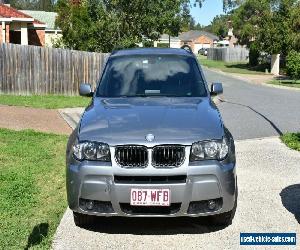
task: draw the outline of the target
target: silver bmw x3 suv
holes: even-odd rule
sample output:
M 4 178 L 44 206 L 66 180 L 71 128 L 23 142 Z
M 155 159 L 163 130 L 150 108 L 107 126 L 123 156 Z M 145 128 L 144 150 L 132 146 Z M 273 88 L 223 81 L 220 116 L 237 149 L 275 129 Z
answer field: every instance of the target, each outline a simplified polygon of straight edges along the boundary
M 67 187 L 68 204 L 73 211 L 75 225 L 86 226 L 93 222 L 94 216 L 161 217 L 187 216 L 192 217 L 209 216 L 213 224 L 226 225 L 230 224 L 234 216 L 237 202 L 237 189 L 235 163 L 235 149 L 233 137 L 223 124 L 219 111 L 211 99 L 214 96 L 223 92 L 222 85 L 214 82 L 209 89 L 201 68 L 193 54 L 183 49 L 169 49 L 144 48 L 114 51 L 109 57 L 95 91 L 87 84 L 82 84 L 79 91 L 82 96 L 92 96 L 92 101 L 85 111 L 78 125 L 69 138 L 66 155 Z

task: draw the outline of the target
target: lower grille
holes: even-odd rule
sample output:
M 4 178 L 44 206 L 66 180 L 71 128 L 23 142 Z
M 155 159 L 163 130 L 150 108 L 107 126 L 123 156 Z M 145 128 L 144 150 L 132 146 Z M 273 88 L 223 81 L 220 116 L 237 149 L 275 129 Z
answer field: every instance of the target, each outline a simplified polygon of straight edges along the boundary
M 142 168 L 147 166 L 148 162 L 148 156 L 147 147 L 143 146 L 128 145 L 126 146 L 117 146 L 116 148 L 115 155 L 117 163 L 121 166 L 130 168 L 131 167 L 138 167 Z
M 169 206 L 168 207 L 156 206 L 132 206 L 128 203 L 120 203 L 121 210 L 125 213 L 127 214 L 138 215 L 170 215 L 179 212 L 181 205 L 181 203 L 173 203 Z
M 162 146 L 157 146 L 153 148 L 152 159 L 152 165 L 157 168 L 174 167 L 178 167 L 184 162 L 185 156 L 185 148 L 184 146 L 176 145 L 160 145 Z
M 114 176 L 114 179 L 115 183 L 134 184 L 134 183 L 145 184 L 169 184 L 182 183 L 186 183 L 186 177 L 188 176 L 183 175 L 181 176 Z

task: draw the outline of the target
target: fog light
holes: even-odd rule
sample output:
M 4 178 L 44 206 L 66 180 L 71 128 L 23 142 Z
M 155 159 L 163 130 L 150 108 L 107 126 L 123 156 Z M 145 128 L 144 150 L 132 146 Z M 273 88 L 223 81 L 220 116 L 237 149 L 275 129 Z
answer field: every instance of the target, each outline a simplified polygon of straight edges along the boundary
M 90 200 L 91 201 L 87 201 L 86 203 L 86 207 L 88 210 L 92 210 L 94 207 L 94 202 Z
M 216 202 L 213 200 L 209 200 L 207 205 L 210 210 L 214 210 L 216 207 Z

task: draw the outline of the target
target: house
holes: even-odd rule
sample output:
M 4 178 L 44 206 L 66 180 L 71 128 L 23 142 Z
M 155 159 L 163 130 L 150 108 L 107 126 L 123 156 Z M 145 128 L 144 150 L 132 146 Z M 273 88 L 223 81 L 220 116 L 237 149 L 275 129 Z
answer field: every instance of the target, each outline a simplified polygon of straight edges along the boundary
M 57 16 L 56 12 L 37 11 L 29 10 L 22 10 L 20 11 L 36 19 L 41 21 L 46 24 L 45 33 L 45 46 L 48 47 L 53 47 L 53 45 L 56 41 L 62 37 L 62 31 L 61 29 L 56 27 L 55 25 L 55 21 Z
M 158 40 L 159 41 L 154 42 L 154 47 L 169 47 L 169 43 L 170 44 L 170 48 L 180 48 L 181 46 L 181 40 L 177 37 L 170 36 L 167 34 L 162 34 Z
M 28 45 L 45 46 L 45 27 L 46 27 L 45 23 L 33 18 L 33 17 L 13 8 L 8 5 L 0 4 L 0 43 L 12 43 L 17 44 Z
M 210 48 L 214 46 L 219 39 L 219 37 L 211 33 L 205 31 L 193 30 L 189 30 L 191 31 L 184 32 L 179 35 L 179 39 L 181 40 L 181 45 L 185 45 L 184 44 L 188 45 L 192 48 L 193 52 L 197 54 L 200 48 Z

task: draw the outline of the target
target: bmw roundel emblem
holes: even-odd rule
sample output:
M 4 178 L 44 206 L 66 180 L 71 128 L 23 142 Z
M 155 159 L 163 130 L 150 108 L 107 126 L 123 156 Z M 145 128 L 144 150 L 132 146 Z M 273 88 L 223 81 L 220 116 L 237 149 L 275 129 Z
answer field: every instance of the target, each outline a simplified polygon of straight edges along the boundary
M 145 137 L 148 142 L 150 142 L 154 141 L 155 137 L 153 134 L 147 134 L 146 137 Z

